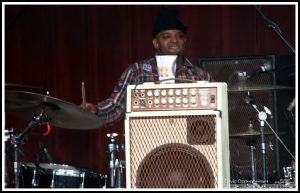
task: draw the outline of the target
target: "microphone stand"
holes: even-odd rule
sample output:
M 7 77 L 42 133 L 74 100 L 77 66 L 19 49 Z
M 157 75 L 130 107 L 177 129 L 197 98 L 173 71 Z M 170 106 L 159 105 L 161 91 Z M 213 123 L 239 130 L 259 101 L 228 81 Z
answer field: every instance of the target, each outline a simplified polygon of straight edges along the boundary
M 275 31 L 276 33 L 284 42 L 292 52 L 294 54 L 295 54 L 295 50 L 287 39 L 282 33 L 282 32 L 276 23 L 275 23 L 269 19 L 265 16 L 261 9 L 261 6 L 259 6 L 255 5 L 255 7 L 258 12 L 266 22 L 268 27 Z
M 295 57 L 295 50 L 293 46 L 291 44 L 283 34 L 278 25 L 274 22 L 267 18 L 262 11 L 262 6 L 260 5 L 255 5 L 255 7 L 257 11 L 263 19 L 267 24 L 268 27 L 275 31 L 275 32 L 283 41 L 293 54 Z M 289 153 L 293 158 L 295 160 L 294 156 L 292 154 L 280 139 L 276 134 L 276 133 L 273 132 L 277 138 L 282 144 Z M 276 94 L 275 97 L 275 102 L 274 102 L 276 105 Z M 291 129 L 293 126 L 290 125 Z M 270 127 L 268 123 L 267 123 L 269 127 Z M 283 68 L 282 68 L 280 69 L 285 69 Z M 275 93 L 275 92 L 276 91 L 272 92 Z M 277 116 L 276 114 L 275 117 Z M 278 71 L 277 69 L 276 71 Z M 277 169 L 279 169 L 278 167 Z M 277 155 L 278 157 L 278 154 Z
M 266 123 L 270 129 L 276 137 L 278 139 L 294 160 L 295 160 L 295 158 L 291 152 L 280 138 L 273 129 L 270 125 L 266 120 L 267 118 L 267 114 L 271 115 L 271 113 L 268 108 L 264 106 L 264 110 L 266 111 L 261 111 L 261 112 L 258 110 L 256 105 L 252 104 L 253 108 L 258 112 L 258 117 L 260 121 L 261 141 L 262 162 L 262 168 L 263 180 L 263 184 L 266 184 L 267 180 L 266 163 L 266 153 L 265 149 L 264 132 L 264 124 Z

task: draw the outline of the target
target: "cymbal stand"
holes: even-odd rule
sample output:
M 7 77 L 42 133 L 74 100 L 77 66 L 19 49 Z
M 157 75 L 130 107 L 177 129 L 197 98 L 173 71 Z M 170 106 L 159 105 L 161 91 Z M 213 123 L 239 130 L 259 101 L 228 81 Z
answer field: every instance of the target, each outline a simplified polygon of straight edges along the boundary
M 4 163 L 5 169 L 4 174 L 5 172 L 5 177 L 4 179 L 5 187 L 8 187 L 9 182 L 8 171 L 7 158 L 6 151 L 5 149 L 5 154 Z M 11 130 L 5 130 L 4 133 L 4 138 L 5 136 L 4 141 L 7 142 L 5 141 L 10 141 L 10 140 L 13 135 L 13 128 L 9 129 Z
M 18 135 L 12 135 L 10 141 L 13 146 L 13 184 L 14 188 L 19 188 L 19 168 L 18 157 L 19 153 L 21 153 L 23 154 L 20 148 L 19 149 L 20 144 L 22 144 L 25 137 L 36 125 L 41 123 L 45 121 L 46 120 L 50 121 L 49 120 L 44 112 L 42 111 L 38 116 L 34 116 L 33 118 L 23 132 Z
M 117 133 L 108 133 L 107 136 L 110 140 L 110 142 L 106 147 L 106 151 L 110 154 L 109 169 L 109 174 L 110 182 L 109 180 L 110 185 L 109 186 L 110 188 L 114 188 L 115 186 L 115 175 L 116 161 L 116 157 L 115 155 L 117 151 L 118 153 L 119 147 L 117 143 L 116 145 L 115 137 L 119 136 L 118 135 Z
M 125 161 L 116 159 L 116 169 L 117 173 L 116 177 L 117 175 L 116 179 L 117 177 L 116 184 L 116 188 L 123 188 L 124 184 L 123 183 L 123 179 L 122 174 L 123 176 L 123 170 L 125 167 Z
M 251 145 L 249 146 L 250 148 L 251 164 L 252 176 L 252 182 L 253 186 L 256 186 L 257 184 L 256 169 L 256 160 L 254 156 L 254 149 L 255 149 L 254 145 Z
M 249 147 L 250 151 L 251 170 L 252 174 L 252 182 L 253 188 L 254 188 L 258 187 L 257 180 L 256 164 L 256 160 L 254 154 L 255 146 L 257 139 L 257 137 L 247 137 L 246 139 L 246 143 Z M 249 131 L 250 130 L 254 129 L 253 128 L 253 124 L 251 119 L 248 126 Z
M 123 175 L 123 170 L 125 169 L 125 165 L 126 165 L 124 160 L 118 160 L 117 158 L 115 165 L 116 163 L 116 172 L 117 170 L 116 178 L 117 182 L 116 180 L 116 188 L 125 188 L 125 187 L 124 184 L 125 186 Z M 121 146 L 120 151 L 126 152 L 125 151 L 125 143 L 124 145 L 125 130 L 123 129 L 122 135 L 123 137 L 121 139 Z

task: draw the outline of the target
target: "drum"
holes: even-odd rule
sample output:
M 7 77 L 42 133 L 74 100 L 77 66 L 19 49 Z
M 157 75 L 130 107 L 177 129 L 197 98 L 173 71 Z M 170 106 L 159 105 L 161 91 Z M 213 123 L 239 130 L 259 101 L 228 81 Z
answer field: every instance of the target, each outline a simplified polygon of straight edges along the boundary
M 93 172 L 87 169 L 82 169 L 68 165 L 54 164 L 40 163 L 38 167 L 32 163 L 21 164 L 20 173 L 20 187 L 27 188 L 102 188 L 105 186 L 106 176 L 104 175 Z

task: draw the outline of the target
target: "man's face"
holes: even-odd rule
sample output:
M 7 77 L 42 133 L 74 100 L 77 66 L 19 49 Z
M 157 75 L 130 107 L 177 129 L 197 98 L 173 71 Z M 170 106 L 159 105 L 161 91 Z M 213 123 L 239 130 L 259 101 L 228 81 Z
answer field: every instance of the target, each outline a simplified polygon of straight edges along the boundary
M 154 39 L 153 40 L 153 44 L 156 49 L 158 54 L 161 55 L 180 55 L 184 53 L 184 51 L 186 43 L 186 37 L 184 33 L 180 30 L 174 29 L 167 29 L 169 30 L 164 30 L 158 33 Z

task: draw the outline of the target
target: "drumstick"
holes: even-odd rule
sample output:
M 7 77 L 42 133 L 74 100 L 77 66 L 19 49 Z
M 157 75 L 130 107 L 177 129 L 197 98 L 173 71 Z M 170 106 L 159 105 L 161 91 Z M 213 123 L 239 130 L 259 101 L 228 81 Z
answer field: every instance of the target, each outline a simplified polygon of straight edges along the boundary
M 83 81 L 82 83 L 82 88 L 81 86 L 82 96 L 82 102 L 83 108 L 86 108 L 86 99 L 85 86 Z

